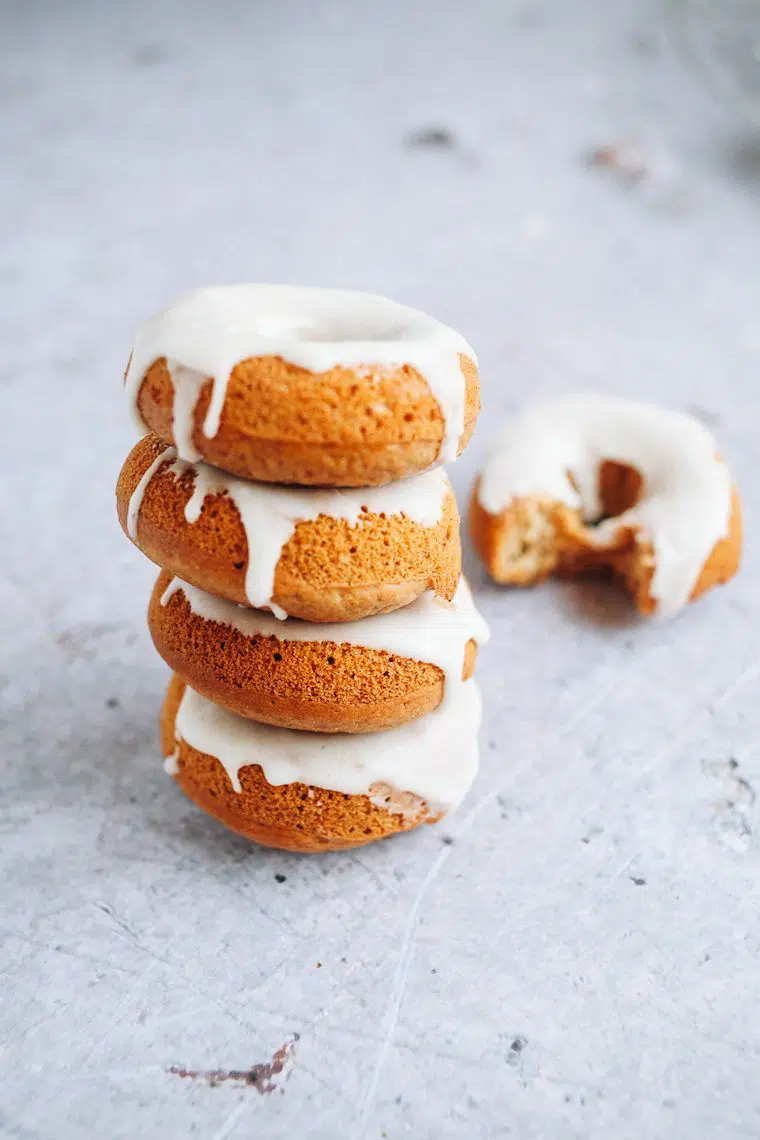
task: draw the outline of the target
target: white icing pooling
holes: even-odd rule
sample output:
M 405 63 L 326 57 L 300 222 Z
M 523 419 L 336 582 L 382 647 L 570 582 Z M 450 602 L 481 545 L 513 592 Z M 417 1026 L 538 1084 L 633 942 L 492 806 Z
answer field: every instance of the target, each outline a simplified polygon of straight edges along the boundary
M 190 524 L 197 522 L 207 495 L 226 493 L 237 506 L 248 543 L 249 553 L 245 579 L 246 597 L 252 606 L 271 608 L 278 618 L 286 618 L 285 612 L 272 603 L 275 572 L 282 550 L 292 535 L 298 522 L 318 519 L 319 514 L 345 520 L 354 526 L 359 522 L 364 508 L 372 514 L 403 515 L 427 527 L 432 527 L 439 521 L 450 484 L 442 468 L 436 468 L 417 476 L 374 488 L 342 490 L 290 487 L 247 481 L 200 462 L 190 464 L 178 459 L 173 470 L 179 476 L 191 471 L 194 479 L 192 494 L 185 508 L 185 517 Z
M 464 426 L 465 380 L 460 366 L 459 353 L 477 361 L 473 350 L 460 334 L 422 312 L 378 296 L 360 292 L 275 285 L 242 284 L 198 289 L 148 320 L 138 331 L 126 379 L 126 389 L 139 422 L 136 400 L 145 374 L 156 360 L 165 356 L 181 411 L 174 419 L 180 430 L 175 439 L 180 457 L 192 461 L 198 457 L 191 438 L 192 416 L 203 379 L 213 378 L 212 396 L 202 429 L 208 439 L 216 435 L 231 373 L 242 360 L 258 356 L 276 356 L 317 374 L 341 366 L 362 366 L 373 371 L 409 365 L 417 369 L 426 380 L 445 420 L 445 434 L 438 459 L 453 462 Z
M 527 409 L 509 424 L 483 470 L 478 497 L 485 510 L 496 516 L 515 498 L 543 496 L 582 511 L 585 519 L 593 524 L 601 512 L 597 479 L 602 461 L 611 460 L 635 468 L 645 481 L 640 499 L 632 508 L 595 526 L 591 536 L 601 547 L 613 541 L 620 528 L 631 527 L 653 546 L 656 564 L 650 589 L 660 615 L 672 614 L 686 604 L 702 568 L 715 544 L 727 534 L 732 510 L 732 487 L 728 469 L 717 457 L 716 442 L 703 425 L 688 415 L 638 402 L 591 394 L 578 394 Z
M 478 761 L 477 736 L 481 711 L 480 693 L 475 682 L 470 680 L 457 689 L 454 699 L 447 705 L 411 723 L 382 732 L 359 735 L 304 732 L 261 725 L 222 709 L 186 687 L 176 716 L 175 737 L 200 752 L 216 757 L 225 769 L 236 792 L 242 791 L 238 773 L 246 766 L 260 764 L 268 783 L 276 787 L 300 781 L 310 786 L 352 794 L 368 794 L 373 787 L 381 784 L 419 796 L 432 806 L 453 807 L 464 797 L 476 774 Z
M 136 538 L 138 518 L 145 492 L 154 475 L 165 462 L 176 460 L 177 453 L 175 447 L 166 447 L 153 461 L 143 475 L 131 495 L 127 510 L 126 526 L 129 537 L 134 540 Z
M 488 640 L 488 626 L 475 607 L 469 587 L 462 576 L 453 600 L 449 603 L 428 591 L 410 605 L 391 613 L 365 618 L 352 623 L 310 623 L 293 619 L 281 622 L 260 611 L 247 609 L 209 594 L 177 578 L 173 579 L 161 597 L 164 606 L 175 592 L 183 592 L 193 613 L 206 620 L 235 628 L 247 637 L 270 636 L 285 641 L 343 643 L 387 652 L 391 655 L 429 662 L 441 668 L 445 675 L 444 702 L 452 700 L 461 680 L 465 646 L 471 638 L 481 645 Z

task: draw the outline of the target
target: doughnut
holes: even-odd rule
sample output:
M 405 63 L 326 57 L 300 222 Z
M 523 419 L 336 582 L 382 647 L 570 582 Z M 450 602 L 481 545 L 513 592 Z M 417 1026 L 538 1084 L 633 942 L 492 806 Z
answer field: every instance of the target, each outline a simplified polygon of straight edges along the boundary
M 190 799 L 229 828 L 261 844 L 297 851 L 322 851 L 354 847 L 439 819 L 462 800 L 476 775 L 478 761 L 477 734 L 480 717 L 480 696 L 474 680 L 459 686 L 452 701 L 423 718 L 386 731 L 359 736 L 299 732 L 258 724 L 223 709 L 196 693 L 175 675 L 170 682 L 161 717 L 161 736 L 166 768 Z
M 581 393 L 528 409 L 509 424 L 475 485 L 468 519 L 472 541 L 492 577 L 499 583 L 527 585 L 553 574 L 570 575 L 606 568 L 622 580 L 641 614 L 670 616 L 714 586 L 728 581 L 739 569 L 742 535 L 740 502 L 728 469 L 718 454 L 715 441 L 703 425 L 688 415 L 639 402 Z
M 153 435 L 138 443 L 124 463 L 117 485 L 117 508 L 123 530 L 149 559 L 191 584 L 230 601 L 316 622 L 351 621 L 406 605 L 429 588 L 448 601 L 453 598 L 460 573 L 461 557 L 456 499 L 441 467 L 386 487 L 338 491 L 253 484 L 204 464 L 181 461 Z
M 126 390 L 139 424 L 176 448 L 180 458 L 192 462 L 202 459 L 237 476 L 257 481 L 332 486 L 374 486 L 424 471 L 438 462 L 453 461 L 469 441 L 479 410 L 479 387 L 475 354 L 462 336 L 427 315 L 384 298 L 359 292 L 251 284 L 199 289 L 148 320 L 138 332 L 126 376 Z
M 201 695 L 242 716 L 281 727 L 322 732 L 361 733 L 391 728 L 426 714 L 455 696 L 458 686 L 473 673 L 477 646 L 487 641 L 487 626 L 476 610 L 466 580 L 461 579 L 452 603 L 444 602 L 428 591 L 407 608 L 351 623 L 314 624 L 292 619 L 281 621 L 261 611 L 244 608 L 202 591 L 163 571 L 158 577 L 149 606 L 149 627 L 156 648 L 166 663 Z

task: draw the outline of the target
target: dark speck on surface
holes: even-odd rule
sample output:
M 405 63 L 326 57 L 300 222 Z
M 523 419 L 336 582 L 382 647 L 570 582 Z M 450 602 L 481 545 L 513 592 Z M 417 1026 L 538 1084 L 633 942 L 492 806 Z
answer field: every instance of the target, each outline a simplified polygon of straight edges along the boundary
M 630 876 L 629 877 L 632 883 L 637 886 L 641 886 L 646 885 L 646 879 L 642 877 Z
M 164 62 L 168 55 L 167 49 L 161 43 L 145 43 L 135 49 L 131 57 L 131 62 L 134 67 L 142 69 L 148 69 L 158 66 Z
M 521 1062 L 521 1055 L 528 1043 L 527 1037 L 521 1035 L 516 1035 L 511 1042 L 506 1057 L 507 1063 L 511 1066 L 518 1066 Z
M 457 139 L 455 134 L 448 128 L 441 126 L 426 127 L 411 132 L 405 137 L 404 144 L 408 149 L 454 149 L 457 145 Z
M 720 415 L 716 412 L 697 403 L 692 403 L 687 406 L 686 411 L 695 418 L 702 422 L 705 426 L 712 427 L 716 426 L 720 424 Z
M 113 709 L 119 706 L 119 702 L 118 698 L 114 697 L 108 697 L 105 703 L 105 706 L 110 709 Z
M 281 873 L 275 873 L 274 877 L 277 883 L 285 883 L 287 876 Z
M 446 835 L 442 837 L 442 844 L 449 846 L 453 845 L 455 841 L 453 837 Z

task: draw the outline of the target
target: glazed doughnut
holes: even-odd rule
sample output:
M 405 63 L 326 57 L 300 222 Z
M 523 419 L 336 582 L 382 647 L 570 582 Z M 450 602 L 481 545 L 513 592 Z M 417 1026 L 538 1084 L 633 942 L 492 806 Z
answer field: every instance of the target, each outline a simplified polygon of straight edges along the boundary
M 739 498 L 709 432 L 691 416 L 641 403 L 589 394 L 570 396 L 525 411 L 509 425 L 474 487 L 469 523 L 472 540 L 493 578 L 500 583 L 529 584 L 554 573 L 571 575 L 606 567 L 622 579 L 642 614 L 671 615 L 713 586 L 729 580 L 738 569 L 741 546 L 741 516 Z
M 203 696 L 242 716 L 281 727 L 324 732 L 362 733 L 394 727 L 431 712 L 445 700 L 453 700 L 457 687 L 473 673 L 477 646 L 487 640 L 487 627 L 475 607 L 463 577 L 450 604 L 427 592 L 407 608 L 352 623 L 314 624 L 292 619 L 281 621 L 261 611 L 245 608 L 212 596 L 162 571 L 156 583 L 149 607 L 149 627 L 156 649 L 171 668 Z
M 163 568 L 206 591 L 235 602 L 315 622 L 351 621 L 406 605 L 429 588 L 447 600 L 454 598 L 461 562 L 456 499 L 441 467 L 395 484 L 356 491 L 333 491 L 249 483 L 202 463 L 190 464 L 176 460 L 176 452 L 151 435 L 138 443 L 123 466 L 117 486 L 117 507 L 122 528 L 145 555 Z M 249 559 L 249 536 L 255 556 Z
M 480 696 L 474 680 L 458 687 L 454 700 L 423 718 L 397 728 L 360 737 L 300 732 L 258 724 L 229 712 L 201 697 L 174 675 L 170 683 L 160 719 L 165 768 L 196 804 L 233 830 L 261 844 L 297 851 L 320 851 L 354 847 L 440 819 L 463 798 L 477 773 L 477 731 L 480 718 Z
M 239 476 L 257 481 L 337 486 L 374 486 L 426 470 L 437 462 L 453 461 L 469 440 L 480 408 L 476 356 L 462 336 L 425 314 L 378 296 L 358 292 L 260 285 L 241 285 L 199 289 L 148 321 L 138 332 L 126 379 L 127 392 L 140 423 L 177 449 L 180 458 L 193 462 L 201 459 Z

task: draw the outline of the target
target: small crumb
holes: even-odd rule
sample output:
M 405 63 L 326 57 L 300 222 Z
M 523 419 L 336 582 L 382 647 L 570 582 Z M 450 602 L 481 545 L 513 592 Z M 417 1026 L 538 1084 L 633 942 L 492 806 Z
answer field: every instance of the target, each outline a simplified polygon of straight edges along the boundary
M 519 1053 L 523 1051 L 528 1042 L 524 1036 L 518 1034 L 512 1041 L 510 1045 L 510 1049 L 512 1052 Z
M 322 963 L 319 961 L 317 961 L 316 964 L 316 968 L 320 968 L 322 967 Z
M 287 876 L 281 873 L 275 873 L 274 878 L 279 883 L 285 883 Z
M 166 59 L 168 54 L 166 49 L 161 43 L 145 43 L 137 48 L 132 54 L 131 61 L 136 68 L 147 69 L 155 67 L 163 63 Z
M 111 709 L 115 708 L 119 706 L 119 702 L 118 698 L 114 697 L 109 697 L 105 702 L 105 707 Z
M 702 405 L 695 403 L 691 403 L 686 407 L 687 412 L 707 426 L 712 428 L 720 424 L 720 417 L 718 413 Z
M 640 148 L 631 142 L 620 142 L 595 148 L 586 156 L 587 165 L 594 168 L 606 170 L 616 174 L 626 181 L 632 183 L 640 181 L 649 174 L 649 167 Z
M 408 134 L 403 142 L 406 147 L 412 149 L 451 149 L 457 145 L 457 140 L 453 131 L 443 126 L 431 126 L 426 128 L 421 128 Z
M 630 880 L 633 884 L 637 886 L 641 886 L 646 885 L 646 879 L 642 877 L 629 876 Z
M 442 837 L 442 844 L 449 846 L 453 845 L 455 841 L 453 837 L 447 835 Z

